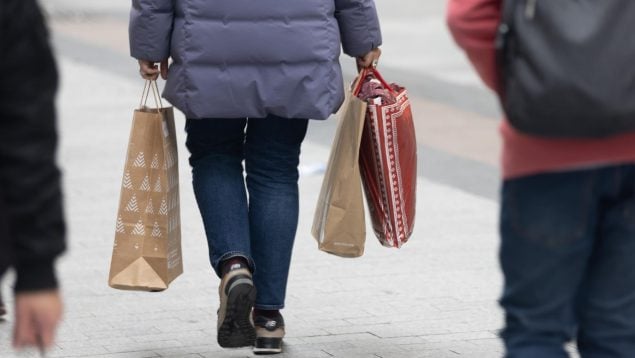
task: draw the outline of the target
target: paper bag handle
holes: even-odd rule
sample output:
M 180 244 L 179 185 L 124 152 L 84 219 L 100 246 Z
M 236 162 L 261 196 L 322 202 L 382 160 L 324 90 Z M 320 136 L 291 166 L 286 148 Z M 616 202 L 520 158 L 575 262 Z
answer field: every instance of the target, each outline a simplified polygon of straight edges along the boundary
M 163 106 L 157 82 L 156 80 L 146 80 L 145 82 L 140 104 L 140 109 L 147 108 L 146 106 L 151 89 L 152 91 L 155 102 L 156 107 L 158 112 Z

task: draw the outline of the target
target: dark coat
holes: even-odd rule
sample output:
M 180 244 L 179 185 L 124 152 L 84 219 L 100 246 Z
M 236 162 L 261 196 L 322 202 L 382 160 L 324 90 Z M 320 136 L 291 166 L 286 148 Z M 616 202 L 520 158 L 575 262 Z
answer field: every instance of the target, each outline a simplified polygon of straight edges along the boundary
M 2 73 L 0 80 L 0 275 L 10 266 L 15 267 L 17 274 L 16 291 L 25 291 L 55 288 L 57 284 L 53 266 L 54 260 L 65 249 L 65 230 L 62 209 L 60 174 L 55 162 L 55 157 L 57 142 L 54 101 L 57 84 L 57 72 L 42 14 L 34 0 L 5 0 L 0 3 L 0 66 Z
M 343 82 L 339 59 L 341 45 L 346 54 L 355 57 L 362 56 L 381 44 L 381 34 L 373 0 L 182 0 L 133 0 L 129 31 L 132 57 L 158 62 L 171 56 L 173 62 L 170 68 L 164 96 L 190 118 L 262 118 L 270 114 L 286 118 L 326 119 L 339 108 L 344 98 Z

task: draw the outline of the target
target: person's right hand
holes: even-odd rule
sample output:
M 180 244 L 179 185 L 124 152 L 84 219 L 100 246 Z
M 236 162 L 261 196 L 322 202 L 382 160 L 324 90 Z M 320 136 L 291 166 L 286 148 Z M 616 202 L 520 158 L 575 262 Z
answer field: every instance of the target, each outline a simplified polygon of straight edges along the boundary
M 15 322 L 13 340 L 13 344 L 14 348 L 18 349 L 30 347 L 36 347 L 42 350 L 52 347 L 54 342 L 55 332 L 62 315 L 62 303 L 61 296 L 58 290 L 17 293 L 15 300 Z
M 156 80 L 160 74 L 163 79 L 166 80 L 168 75 L 168 59 L 160 61 L 160 68 L 156 63 L 152 61 L 142 60 L 138 60 L 140 69 L 140 74 L 144 79 L 149 80 Z
M 375 48 L 361 57 L 357 58 L 356 62 L 358 71 L 359 73 L 363 68 L 367 68 L 371 67 L 375 68 L 381 55 L 381 51 L 379 48 Z

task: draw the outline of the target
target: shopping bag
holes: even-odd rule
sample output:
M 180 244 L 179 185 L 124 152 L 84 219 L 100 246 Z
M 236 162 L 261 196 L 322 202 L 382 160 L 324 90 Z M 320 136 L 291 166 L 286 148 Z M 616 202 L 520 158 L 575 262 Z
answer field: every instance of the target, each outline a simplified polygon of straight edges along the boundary
M 119 289 L 150 291 L 160 291 L 166 289 L 170 283 L 183 272 L 181 243 L 178 169 L 178 161 L 173 111 L 172 107 L 163 108 L 161 102 L 156 81 L 148 81 L 145 86 L 140 107 L 134 113 L 127 153 L 116 222 L 115 237 L 109 276 L 109 286 Z M 158 108 L 147 108 L 145 104 L 152 90 Z
M 312 229 L 312 233 L 317 242 L 320 250 L 343 257 L 357 257 L 363 254 L 366 234 L 365 225 L 363 197 L 359 167 L 359 150 L 367 104 L 356 97 L 349 91 L 339 115 L 339 123 L 331 150 L 316 209 Z
M 361 142 L 359 161 L 362 181 L 374 233 L 382 245 L 390 247 L 399 247 L 408 240 L 412 233 L 414 226 L 416 199 L 417 166 L 416 139 L 410 103 L 406 89 L 395 84 L 389 85 L 374 67 L 362 70 L 360 85 L 356 89 L 355 95 L 368 103 Z

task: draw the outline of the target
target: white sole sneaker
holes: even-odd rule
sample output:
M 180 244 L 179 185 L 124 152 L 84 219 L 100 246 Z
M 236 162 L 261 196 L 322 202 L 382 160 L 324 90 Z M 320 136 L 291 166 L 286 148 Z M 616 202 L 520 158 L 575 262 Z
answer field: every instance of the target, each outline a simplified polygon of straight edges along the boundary
M 256 329 L 256 340 L 255 340 L 253 352 L 258 355 L 273 354 L 277 354 L 282 352 L 283 342 L 283 338 L 285 334 L 284 321 L 281 315 L 276 319 L 268 319 L 270 318 L 260 317 L 255 317 L 254 321 Z
M 253 346 L 256 336 L 255 330 L 251 318 L 251 311 L 256 299 L 256 290 L 253 284 L 250 272 L 246 269 L 241 269 L 228 272 L 223 279 L 219 288 L 220 302 L 220 307 L 218 312 L 217 335 L 217 340 L 220 346 L 226 348 L 233 348 Z

